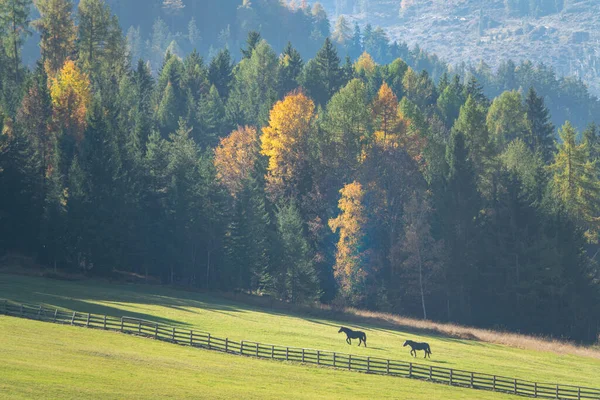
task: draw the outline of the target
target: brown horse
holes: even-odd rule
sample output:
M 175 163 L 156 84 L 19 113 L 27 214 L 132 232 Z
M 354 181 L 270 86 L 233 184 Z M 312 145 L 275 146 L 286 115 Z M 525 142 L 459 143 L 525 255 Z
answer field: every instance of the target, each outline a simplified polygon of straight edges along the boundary
M 366 340 L 366 334 L 363 332 L 359 331 L 355 331 L 345 327 L 341 327 L 338 333 L 344 332 L 345 333 L 347 337 L 346 339 L 347 343 L 351 345 L 351 339 L 359 339 L 359 345 L 364 342 L 364 346 L 367 347 Z
M 411 340 L 406 340 L 403 346 L 404 347 L 408 346 L 412 347 L 410 352 L 415 358 L 417 350 L 422 350 L 426 353 L 424 357 L 425 359 L 428 355 L 430 359 L 431 352 L 430 347 L 428 343 L 423 343 L 415 342 Z

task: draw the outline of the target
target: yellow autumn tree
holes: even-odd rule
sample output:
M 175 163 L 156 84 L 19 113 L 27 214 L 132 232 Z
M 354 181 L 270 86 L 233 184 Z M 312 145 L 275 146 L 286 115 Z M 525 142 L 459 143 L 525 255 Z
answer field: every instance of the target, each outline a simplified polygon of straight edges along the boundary
M 386 141 L 389 139 L 393 140 L 396 133 L 399 127 L 398 125 L 400 121 L 398 113 L 398 99 L 389 86 L 385 83 L 383 83 L 378 92 L 377 96 L 374 100 L 372 106 L 372 110 L 377 130 L 375 135 L 376 139 Z
M 363 203 L 365 192 L 359 182 L 354 181 L 340 190 L 341 197 L 338 204 L 340 214 L 336 218 L 329 220 L 329 225 L 333 232 L 339 232 L 339 238 L 336 249 L 336 262 L 334 268 L 334 275 L 340 286 L 343 296 L 355 303 L 360 299 L 366 275 L 364 268 L 367 253 L 364 246 L 365 227 L 367 220 L 365 207 Z
M 247 127 L 239 127 L 228 136 L 221 139 L 219 144 L 215 151 L 214 163 L 217 173 L 217 178 L 228 190 L 234 198 L 243 190 L 245 182 L 250 178 L 260 151 L 257 128 L 245 126 Z
M 51 79 L 50 87 L 53 109 L 53 120 L 56 128 L 65 134 L 73 137 L 77 143 L 81 143 L 86 126 L 86 113 L 91 100 L 91 93 L 90 82 L 88 76 L 80 71 L 72 60 L 67 60 L 57 76 Z
M 377 65 L 373 59 L 365 50 L 362 54 L 354 64 L 355 69 L 358 74 L 364 72 L 367 74 L 373 73 Z
M 261 153 L 269 158 L 267 177 L 268 189 L 271 195 L 276 197 L 280 195 L 293 193 L 297 189 L 297 185 L 302 179 L 303 169 L 306 164 L 308 155 L 308 142 L 313 125 L 315 106 L 313 101 L 300 91 L 289 94 L 274 105 L 270 113 L 269 125 L 262 130 L 261 143 Z

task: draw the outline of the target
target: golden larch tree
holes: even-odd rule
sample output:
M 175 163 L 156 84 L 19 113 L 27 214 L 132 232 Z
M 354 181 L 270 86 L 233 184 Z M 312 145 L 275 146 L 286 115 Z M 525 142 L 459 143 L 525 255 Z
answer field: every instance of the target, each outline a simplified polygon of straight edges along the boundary
M 221 139 L 219 144 L 215 151 L 214 164 L 217 171 L 217 178 L 228 190 L 234 198 L 243 190 L 245 182 L 250 179 L 259 155 L 260 148 L 257 129 L 253 127 L 246 126 L 244 127 L 239 127 L 228 136 Z
M 290 194 L 296 190 L 298 182 L 302 180 L 302 173 L 308 161 L 308 142 L 313 125 L 315 106 L 313 101 L 303 93 L 299 91 L 290 94 L 274 105 L 270 113 L 269 125 L 263 128 L 261 139 L 261 153 L 269 158 L 267 177 L 268 188 L 272 195 Z
M 344 297 L 357 301 L 356 297 L 360 292 L 360 287 L 366 277 L 366 273 L 363 267 L 366 260 L 366 251 L 364 247 L 365 226 L 367 222 L 366 209 L 363 203 L 365 192 L 359 182 L 355 181 L 344 186 L 340 191 L 341 197 L 338 204 L 340 214 L 336 218 L 329 220 L 329 225 L 333 232 L 339 232 L 339 239 L 336 248 L 336 262 L 334 268 L 334 275 L 340 286 Z
M 80 71 L 72 60 L 68 60 L 54 79 L 52 77 L 50 91 L 53 108 L 53 119 L 55 126 L 58 130 L 62 130 L 63 134 L 71 135 L 77 143 L 81 143 L 86 126 L 86 113 L 91 100 L 91 95 L 90 82 L 88 76 Z

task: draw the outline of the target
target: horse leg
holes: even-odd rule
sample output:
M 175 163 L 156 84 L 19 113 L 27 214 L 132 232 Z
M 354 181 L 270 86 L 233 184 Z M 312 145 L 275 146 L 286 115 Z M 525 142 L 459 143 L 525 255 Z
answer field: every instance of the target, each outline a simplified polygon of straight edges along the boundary
M 349 345 L 351 345 L 351 340 L 352 339 L 348 338 L 346 340 Z

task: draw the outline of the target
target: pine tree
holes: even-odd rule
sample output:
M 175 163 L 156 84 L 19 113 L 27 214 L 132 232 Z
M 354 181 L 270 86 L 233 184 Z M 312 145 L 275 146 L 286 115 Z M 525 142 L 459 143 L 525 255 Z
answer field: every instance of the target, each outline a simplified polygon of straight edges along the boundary
M 353 35 L 350 42 L 347 47 L 347 53 L 351 60 L 355 60 L 362 54 L 364 50 L 362 44 L 362 40 L 360 26 L 356 23 L 355 23 Z
M 554 192 L 571 216 L 575 218 L 579 225 L 587 230 L 587 239 L 595 243 L 598 241 L 600 206 L 598 199 L 600 195 L 600 182 L 597 171 L 596 161 L 590 160 L 586 141 L 578 142 L 576 129 L 567 121 L 559 131 L 561 142 L 558 146 L 558 151 L 555 155 L 553 164 L 549 168 L 553 175 L 553 182 Z
M 291 201 L 281 205 L 277 209 L 277 226 L 279 241 L 281 247 L 277 280 L 277 285 L 279 296 L 294 303 L 312 302 L 319 298 L 319 284 L 311 250 L 304 233 L 304 228 L 301 216 L 295 204 Z
M 328 37 L 323 46 L 319 51 L 314 59 L 310 60 L 307 64 L 303 73 L 302 80 L 303 86 L 318 105 L 325 105 L 329 100 L 339 89 L 343 83 L 343 75 L 340 66 L 340 61 L 335 48 Z
M 112 21 L 110 9 L 104 0 L 82 0 L 78 6 L 78 32 L 77 49 L 81 65 L 86 72 L 94 71 L 98 71 L 98 66 L 104 59 L 108 41 L 113 29 L 120 31 L 120 27 Z
M 233 103 L 239 112 L 237 122 L 242 125 L 247 125 L 258 126 L 266 124 L 268 117 L 268 113 L 271 107 L 277 99 L 277 80 L 279 63 L 276 54 L 266 42 L 262 40 L 253 51 L 251 57 L 242 61 L 235 70 L 234 79 L 228 102 Z
M 343 15 L 340 15 L 337 20 L 335 26 L 333 33 L 332 31 L 331 39 L 335 42 L 344 47 L 348 41 L 352 38 L 352 31 L 346 19 Z
M 231 57 L 229 51 L 226 49 L 220 51 L 215 58 L 212 59 L 209 66 L 208 78 L 210 83 L 216 87 L 222 99 L 227 99 L 229 95 L 230 87 L 233 77 L 233 69 Z
M 448 84 L 441 93 L 437 100 L 437 106 L 446 125 L 446 126 L 450 128 L 458 117 L 460 109 L 465 101 L 463 94 L 463 88 L 459 80 L 459 77 L 456 75 L 452 83 Z
M 12 71 L 14 75 L 14 81 L 18 86 L 21 82 L 20 75 L 20 66 L 21 60 L 20 51 L 26 37 L 32 33 L 29 30 L 29 14 L 32 3 L 32 0 L 3 0 L 0 4 L 0 32 L 4 32 L 2 35 L 2 41 L 8 55 L 11 60 L 12 67 Z
M 47 72 L 51 76 L 62 68 L 65 61 L 73 52 L 75 45 L 76 30 L 72 16 L 73 4 L 71 0 L 41 0 L 36 2 L 36 6 L 40 13 L 40 19 L 34 21 L 33 25 L 40 31 L 41 37 L 41 41 L 40 45 L 42 54 L 42 58 L 46 66 Z
M 243 59 L 247 59 L 251 58 L 252 54 L 252 53 L 256 47 L 261 41 L 261 36 L 259 32 L 254 31 L 250 31 L 247 38 L 246 43 L 246 49 L 241 49 L 241 54 L 242 52 Z
M 545 105 L 542 97 L 538 97 L 535 90 L 532 86 L 528 92 L 525 101 L 525 105 L 527 132 L 525 140 L 531 150 L 535 152 L 540 152 L 544 160 L 547 162 L 551 160 L 554 152 L 554 127 L 550 119 L 549 112 Z
M 193 134 L 196 141 L 202 148 L 209 148 L 215 146 L 219 139 L 230 128 L 226 121 L 226 114 L 224 105 L 214 84 L 210 89 L 209 93 L 204 96 L 199 100 L 196 120 L 198 124 L 194 129 Z
M 477 230 L 475 223 L 479 207 L 479 196 L 476 188 L 474 168 L 468 154 L 468 150 L 462 133 L 457 131 L 452 133 L 447 149 L 446 158 L 448 165 L 448 174 L 445 180 L 443 199 L 437 206 L 444 241 L 448 250 L 448 262 L 445 267 L 446 296 L 448 318 L 468 322 L 472 316 L 471 307 L 469 278 L 475 273 L 474 254 L 476 247 Z
M 298 81 L 304 66 L 302 58 L 299 52 L 288 42 L 279 60 L 279 76 L 277 80 L 279 86 L 278 93 L 280 97 L 283 97 L 300 86 Z

